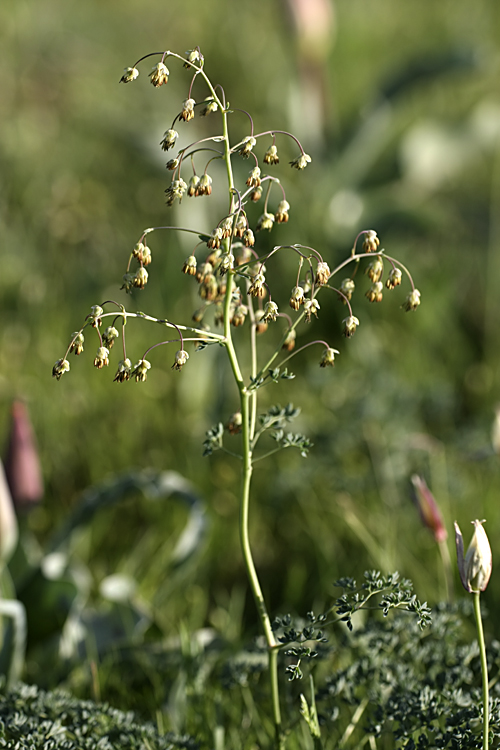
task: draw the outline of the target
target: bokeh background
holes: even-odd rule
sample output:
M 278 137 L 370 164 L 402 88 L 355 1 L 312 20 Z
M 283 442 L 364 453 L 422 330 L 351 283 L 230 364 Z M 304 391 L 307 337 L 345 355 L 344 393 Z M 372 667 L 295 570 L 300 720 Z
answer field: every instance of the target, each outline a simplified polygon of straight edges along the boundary
M 113 370 L 95 371 L 92 343 L 59 383 L 51 378 L 51 369 L 93 305 L 110 298 L 126 300 L 119 288 L 129 252 L 145 227 L 177 223 L 210 231 L 224 211 L 222 192 L 168 210 L 162 193 L 170 181 L 159 142 L 187 94 L 189 75 L 172 60 L 169 84 L 157 90 L 147 83 L 148 62 L 134 85 L 117 85 L 123 69 L 148 52 L 170 49 L 181 54 L 199 44 L 211 79 L 222 84 L 232 105 L 251 111 L 257 130 L 276 128 L 295 132 L 314 161 L 301 175 L 287 168 L 294 149 L 284 143 L 279 173 L 292 208 L 289 223 L 261 240 L 261 248 L 291 241 L 317 247 L 332 267 L 346 256 L 359 229 L 376 228 L 384 248 L 408 266 L 422 295 L 421 309 L 408 315 L 400 307 L 407 290 L 393 292 L 378 306 L 364 299 L 362 280 L 354 309 L 362 324 L 352 341 L 340 337 L 345 308 L 326 298 L 313 332 L 341 350 L 334 371 L 323 371 L 309 350 L 292 362 L 297 377 L 263 393 L 264 405 L 292 402 L 303 409 L 296 427 L 316 444 L 306 460 L 289 450 L 261 463 L 255 475 L 252 527 L 256 560 L 272 613 L 325 607 L 334 595 L 333 580 L 374 567 L 413 578 L 418 596 L 432 603 L 446 595 L 434 538 L 421 524 L 410 496 L 410 475 L 423 474 L 440 504 L 450 534 L 456 518 L 468 538 L 470 519 L 485 518 L 495 557 L 500 530 L 500 443 L 491 437 L 499 395 L 500 173 L 500 6 L 493 0 L 426 2 L 419 0 L 286 0 L 169 0 L 120 0 L 3 0 L 0 9 L 0 138 L 2 267 L 0 277 L 0 424 L 7 441 L 12 399 L 27 403 L 37 438 L 45 486 L 44 501 L 21 519 L 33 555 L 40 557 L 51 535 L 75 510 L 85 489 L 134 469 L 174 470 L 189 479 L 201 499 L 205 528 L 187 565 L 176 569 L 171 555 L 190 517 L 189 505 L 170 498 L 159 503 L 135 493 L 95 514 L 71 543 L 71 560 L 86 570 L 86 602 L 98 610 L 106 596 L 101 583 L 117 573 L 133 584 L 133 594 L 160 639 L 176 636 L 182 621 L 187 630 L 213 626 L 228 637 L 245 638 L 257 630 L 252 602 L 248 599 L 237 534 L 238 463 L 220 454 L 202 459 L 204 432 L 233 413 L 238 400 L 222 355 L 213 349 L 194 355 L 181 374 L 170 371 L 171 354 L 157 353 L 147 384 L 112 384 Z M 129 303 L 147 313 L 187 323 L 197 303 L 194 285 L 179 271 L 191 245 L 181 236 L 156 233 L 149 239 L 154 258 L 150 284 Z M 291 257 L 283 256 L 276 264 L 278 296 L 284 306 L 296 273 Z M 135 326 L 128 339 L 137 357 L 156 339 L 154 328 Z M 500 599 L 500 577 L 495 574 L 484 598 L 492 614 L 488 627 L 492 635 Z M 233 116 L 235 139 L 248 134 L 245 116 Z M 33 679 L 42 679 L 36 656 L 27 669 Z M 205 133 L 206 123 L 197 120 L 192 132 Z

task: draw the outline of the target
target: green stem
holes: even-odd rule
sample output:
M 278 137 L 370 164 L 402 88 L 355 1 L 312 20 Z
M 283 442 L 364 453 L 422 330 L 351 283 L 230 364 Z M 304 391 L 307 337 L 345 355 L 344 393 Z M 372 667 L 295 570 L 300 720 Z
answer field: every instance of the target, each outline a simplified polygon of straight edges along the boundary
M 488 750 L 489 744 L 489 696 L 488 673 L 485 644 L 480 607 L 480 591 L 473 591 L 474 612 L 476 621 L 480 654 L 482 676 L 483 692 L 483 750 Z

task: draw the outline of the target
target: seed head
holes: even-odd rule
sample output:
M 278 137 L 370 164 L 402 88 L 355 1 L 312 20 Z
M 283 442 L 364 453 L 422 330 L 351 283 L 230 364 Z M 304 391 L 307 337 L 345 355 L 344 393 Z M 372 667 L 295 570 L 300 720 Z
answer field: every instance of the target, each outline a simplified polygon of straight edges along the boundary
M 393 289 L 401 284 L 402 280 L 402 271 L 398 268 L 392 268 L 387 279 L 385 284 L 388 289 Z
M 127 83 L 132 81 L 136 79 L 139 75 L 139 70 L 134 67 L 129 67 L 124 69 L 124 72 L 119 82 Z
M 472 522 L 474 526 L 474 533 L 466 554 L 465 559 L 464 558 L 463 538 L 458 524 L 455 521 L 455 534 L 457 554 L 457 560 L 461 581 L 466 591 L 471 592 L 475 592 L 484 591 L 488 584 L 492 570 L 492 556 L 491 549 L 488 538 L 482 525 L 484 521 L 476 520 Z
M 145 268 L 142 266 L 137 269 L 133 282 L 133 286 L 140 289 L 144 289 L 145 285 L 147 284 L 148 278 L 148 273 Z
M 383 285 L 381 281 L 376 281 L 371 285 L 370 289 L 366 292 L 366 296 L 370 302 L 378 302 L 382 301 L 383 295 Z
M 272 229 L 275 219 L 274 215 L 268 212 L 264 212 L 259 219 L 256 226 L 256 231 L 259 231 L 265 229 L 269 231 Z
M 320 307 L 319 302 L 315 299 L 306 299 L 304 303 L 305 318 L 307 323 L 311 322 L 311 316 L 313 315 L 317 318 L 317 314 Z
M 72 333 L 72 342 L 70 348 L 70 353 L 73 352 L 77 355 L 80 355 L 84 350 L 84 334 L 80 331 Z
M 97 369 L 101 369 L 105 366 L 109 366 L 109 349 L 103 346 L 98 348 L 94 361 L 94 365 Z
M 275 215 L 275 219 L 277 223 L 284 223 L 288 222 L 290 205 L 286 200 L 282 200 L 279 204 Z
M 143 382 L 147 380 L 147 373 L 151 366 L 150 362 L 144 359 L 142 359 L 137 362 L 132 371 L 131 375 L 135 377 L 136 382 Z
M 320 362 L 320 367 L 325 368 L 323 367 L 329 366 L 333 367 L 334 365 L 335 354 L 339 353 L 338 351 L 330 347 L 329 347 L 324 350 L 322 358 Z
M 54 365 L 52 371 L 52 376 L 59 380 L 66 371 L 67 373 L 70 369 L 70 363 L 65 359 L 58 359 Z
M 342 321 L 344 327 L 343 334 L 346 338 L 350 338 L 355 332 L 360 323 L 357 317 L 351 315 Z
M 180 115 L 183 120 L 187 122 L 194 118 L 194 107 L 196 103 L 194 99 L 190 98 L 184 100 L 182 108 Z
M 127 358 L 119 362 L 117 371 L 114 378 L 114 382 L 124 382 L 130 380 L 132 365 L 130 359 Z
M 347 300 L 351 300 L 353 293 L 355 289 L 355 283 L 351 278 L 347 278 L 342 281 L 340 285 L 339 290 L 343 294 L 339 295 L 339 299 L 345 304 L 347 304 Z
M 172 365 L 172 369 L 180 371 L 184 365 L 185 365 L 189 358 L 188 353 L 184 350 L 180 350 L 176 352 L 174 364 Z
M 117 329 L 113 326 L 109 326 L 103 331 L 102 336 L 104 345 L 110 350 L 114 344 L 114 340 L 119 337 L 119 333 Z
M 272 301 L 268 301 L 264 308 L 264 316 L 262 320 L 275 322 L 277 320 L 278 312 L 278 307 L 276 303 Z
M 266 164 L 274 165 L 279 163 L 279 158 L 277 148 L 275 144 L 272 144 L 266 152 L 263 159 Z
M 370 230 L 365 233 L 363 242 L 362 247 L 363 251 L 368 253 L 372 252 L 376 252 L 380 244 L 380 241 L 377 234 L 374 230 Z
M 315 281 L 316 285 L 324 285 L 328 283 L 331 274 L 330 269 L 327 263 L 323 261 L 319 261 L 317 265 Z
M 249 176 L 246 181 L 247 187 L 260 187 L 261 183 L 261 169 L 257 166 L 250 170 Z
M 173 129 L 170 129 L 165 132 L 162 140 L 160 144 L 163 150 L 166 151 L 173 147 L 179 135 L 177 131 Z
M 373 282 L 378 282 L 383 272 L 383 268 L 384 268 L 382 260 L 377 256 L 367 267 L 365 272 Z
M 291 166 L 299 170 L 303 170 L 307 165 L 309 163 L 312 161 L 310 156 L 306 153 L 302 153 L 301 155 L 294 160 L 290 162 Z
M 151 82 L 153 86 L 158 87 L 168 82 L 169 71 L 163 62 L 159 62 L 153 69 L 150 74 Z
M 304 302 L 304 291 L 303 287 L 299 286 L 295 286 L 292 290 L 290 299 L 289 301 L 290 307 L 296 311 L 298 311 L 300 307 Z
M 183 273 L 194 276 L 195 274 L 196 276 L 197 262 L 196 258 L 193 254 L 186 259 L 184 263 L 182 270 Z
M 251 153 L 253 148 L 256 144 L 256 139 L 252 136 L 248 136 L 243 139 L 242 144 L 238 150 L 238 152 L 242 157 L 248 158 L 249 154 Z
M 420 304 L 420 294 L 419 290 L 415 289 L 407 295 L 405 302 L 402 306 L 405 311 L 415 311 Z

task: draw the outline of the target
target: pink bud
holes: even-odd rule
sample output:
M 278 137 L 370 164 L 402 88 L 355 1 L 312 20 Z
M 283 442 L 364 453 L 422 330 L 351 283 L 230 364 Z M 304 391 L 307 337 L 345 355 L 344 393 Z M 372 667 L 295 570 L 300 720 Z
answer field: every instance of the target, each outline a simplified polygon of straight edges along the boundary
M 5 464 L 5 474 L 14 503 L 17 507 L 39 502 L 42 498 L 44 493 L 41 467 L 33 431 L 26 406 L 21 401 L 15 401 L 12 406 L 11 415 L 11 422 Z
M 417 475 L 413 475 L 411 479 L 414 489 L 414 499 L 419 511 L 422 522 L 433 534 L 436 542 L 440 543 L 446 540 L 448 535 L 443 520 L 440 510 L 434 497 L 423 478 Z

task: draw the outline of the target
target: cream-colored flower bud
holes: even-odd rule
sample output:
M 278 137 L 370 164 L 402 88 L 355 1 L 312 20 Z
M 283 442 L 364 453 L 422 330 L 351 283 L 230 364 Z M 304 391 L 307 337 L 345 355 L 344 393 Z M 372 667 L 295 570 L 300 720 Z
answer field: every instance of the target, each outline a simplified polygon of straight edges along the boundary
M 169 160 L 166 164 L 166 169 L 170 171 L 175 171 L 179 165 L 179 160 L 178 158 L 174 158 Z
M 322 358 L 320 362 L 320 367 L 334 366 L 335 355 L 339 353 L 339 351 L 329 347 L 324 350 Z
M 249 187 L 259 187 L 261 184 L 261 169 L 257 166 L 250 170 L 249 176 L 246 181 L 246 185 Z
M 256 144 L 256 139 L 252 136 L 246 136 L 243 140 L 241 145 L 238 150 L 238 152 L 242 157 L 248 158 L 249 154 L 251 153 L 253 148 Z
M 266 294 L 265 281 L 265 277 L 262 272 L 258 272 L 255 276 L 252 283 L 249 288 L 248 292 L 251 296 L 259 298 L 263 298 Z
M 488 584 L 492 570 L 492 556 L 491 549 L 487 535 L 482 525 L 485 521 L 480 521 L 476 519 L 473 523 L 474 527 L 474 533 L 466 554 L 464 559 L 463 538 L 458 524 L 455 521 L 455 532 L 457 555 L 457 560 L 461 581 L 465 589 L 470 593 L 475 592 L 484 591 Z
M 232 253 L 224 253 L 221 257 L 220 262 L 218 268 L 219 273 L 221 276 L 225 275 L 228 271 L 233 269 L 234 265 L 234 257 Z
M 382 282 L 378 281 L 372 284 L 370 288 L 365 295 L 370 302 L 378 302 L 382 301 L 383 297 L 383 286 Z
M 315 299 L 306 299 L 304 303 L 304 307 L 306 323 L 311 321 L 311 316 L 313 315 L 317 317 L 317 313 L 320 308 L 319 302 Z
M 365 233 L 362 247 L 363 251 L 368 253 L 372 252 L 376 252 L 380 244 L 380 241 L 377 234 L 374 230 L 369 230 Z
M 277 320 L 278 312 L 278 307 L 276 303 L 272 301 L 268 301 L 264 307 L 264 317 L 263 319 L 267 321 L 271 321 L 275 322 Z
M 189 358 L 189 354 L 184 350 L 180 350 L 176 352 L 174 364 L 172 365 L 172 369 L 180 371 L 184 365 L 185 365 Z
M 309 163 L 312 161 L 310 156 L 306 153 L 302 153 L 301 155 L 294 160 L 290 162 L 291 166 L 299 170 L 303 170 L 307 165 Z
M 287 200 L 282 200 L 279 204 L 277 210 L 275 214 L 275 219 L 277 223 L 284 223 L 288 222 L 289 218 L 289 212 L 290 206 Z
M 70 348 L 70 353 L 73 352 L 77 355 L 79 355 L 83 352 L 84 348 L 84 334 L 80 331 L 72 333 L 72 342 Z
M 132 365 L 130 359 L 126 358 L 126 359 L 120 361 L 118 365 L 117 371 L 114 378 L 114 382 L 124 382 L 129 380 L 131 375 Z
M 103 331 L 102 336 L 104 345 L 109 349 L 113 348 L 114 340 L 119 337 L 119 333 L 117 329 L 113 326 L 109 326 Z
M 341 283 L 339 289 L 340 294 L 339 299 L 345 304 L 347 304 L 347 300 L 351 300 L 353 293 L 355 289 L 355 282 L 350 278 L 345 278 Z
M 147 284 L 148 278 L 148 273 L 145 268 L 141 266 L 137 270 L 133 282 L 133 286 L 140 289 L 144 289 L 145 285 Z
M 92 327 L 96 328 L 101 326 L 102 322 L 101 317 L 104 311 L 102 307 L 98 305 L 91 306 L 91 313 L 87 316 L 91 323 Z
M 194 99 L 190 98 L 184 100 L 182 108 L 180 115 L 183 120 L 187 122 L 194 118 L 194 107 L 196 103 Z
M 275 144 L 272 144 L 266 152 L 264 156 L 264 163 L 272 165 L 279 163 L 279 158 L 277 148 Z
M 101 369 L 105 366 L 109 366 L 109 351 L 107 347 L 102 346 L 98 348 L 94 361 L 94 365 L 97 369 Z
M 248 228 L 244 230 L 243 237 L 243 241 L 244 245 L 248 248 L 254 246 L 255 242 L 255 237 L 252 230 Z
M 211 236 L 207 242 L 207 246 L 210 248 L 220 248 L 221 242 L 224 238 L 223 231 L 221 227 L 217 227 L 212 231 Z
M 121 78 L 120 82 L 128 83 L 134 80 L 139 76 L 139 72 L 137 68 L 133 67 L 129 67 L 124 69 L 124 73 Z
M 374 283 L 379 281 L 384 269 L 383 262 L 380 257 L 377 256 L 367 267 L 365 272 Z
M 195 256 L 191 254 L 184 263 L 182 270 L 183 273 L 194 276 L 197 270 L 197 261 Z
M 298 311 L 300 307 L 304 302 L 304 291 L 303 287 L 299 286 L 295 286 L 292 290 L 289 302 L 291 308 Z
M 67 373 L 70 369 L 70 363 L 65 359 L 58 359 L 54 365 L 52 371 L 52 376 L 59 380 L 66 371 Z
M 164 136 L 160 144 L 163 150 L 166 151 L 173 147 L 175 143 L 179 136 L 178 132 L 173 129 L 168 129 L 164 134 Z
M 290 352 L 295 348 L 296 338 L 296 332 L 294 328 L 287 333 L 282 348 Z
M 189 180 L 188 183 L 187 196 L 191 197 L 199 195 L 199 189 L 200 179 L 198 175 L 192 175 Z
M 256 227 L 256 231 L 265 230 L 271 231 L 274 224 L 275 219 L 274 215 L 268 212 L 264 212 L 258 220 Z
M 415 311 L 420 304 L 420 299 L 421 295 L 419 290 L 415 289 L 409 293 L 403 305 L 402 306 L 405 311 Z
M 327 263 L 323 261 L 319 261 L 317 265 L 316 275 L 315 280 L 316 285 L 324 285 L 328 283 L 331 274 L 330 269 Z
M 237 327 L 243 325 L 243 324 L 248 313 L 248 308 L 244 305 L 241 304 L 236 306 L 236 307 L 231 318 L 231 324 Z
M 168 82 L 169 72 L 168 68 L 166 67 L 164 63 L 160 62 L 153 69 L 150 74 L 151 82 L 153 86 L 158 87 Z
M 150 362 L 144 359 L 140 359 L 136 364 L 133 369 L 131 374 L 135 377 L 136 382 L 142 382 L 146 381 L 148 371 L 151 367 Z
M 392 268 L 387 279 L 385 284 L 388 289 L 393 289 L 401 284 L 402 280 L 402 273 L 401 269 L 397 268 Z
M 357 317 L 351 315 L 342 321 L 344 327 L 343 331 L 343 335 L 348 338 L 352 336 L 356 330 L 360 323 Z
M 202 108 L 200 112 L 200 116 L 206 116 L 217 111 L 218 107 L 217 103 L 210 96 L 205 99 L 206 105 Z
M 205 195 L 209 196 L 212 192 L 212 178 L 207 174 L 205 173 L 201 176 L 198 188 L 198 195 Z

